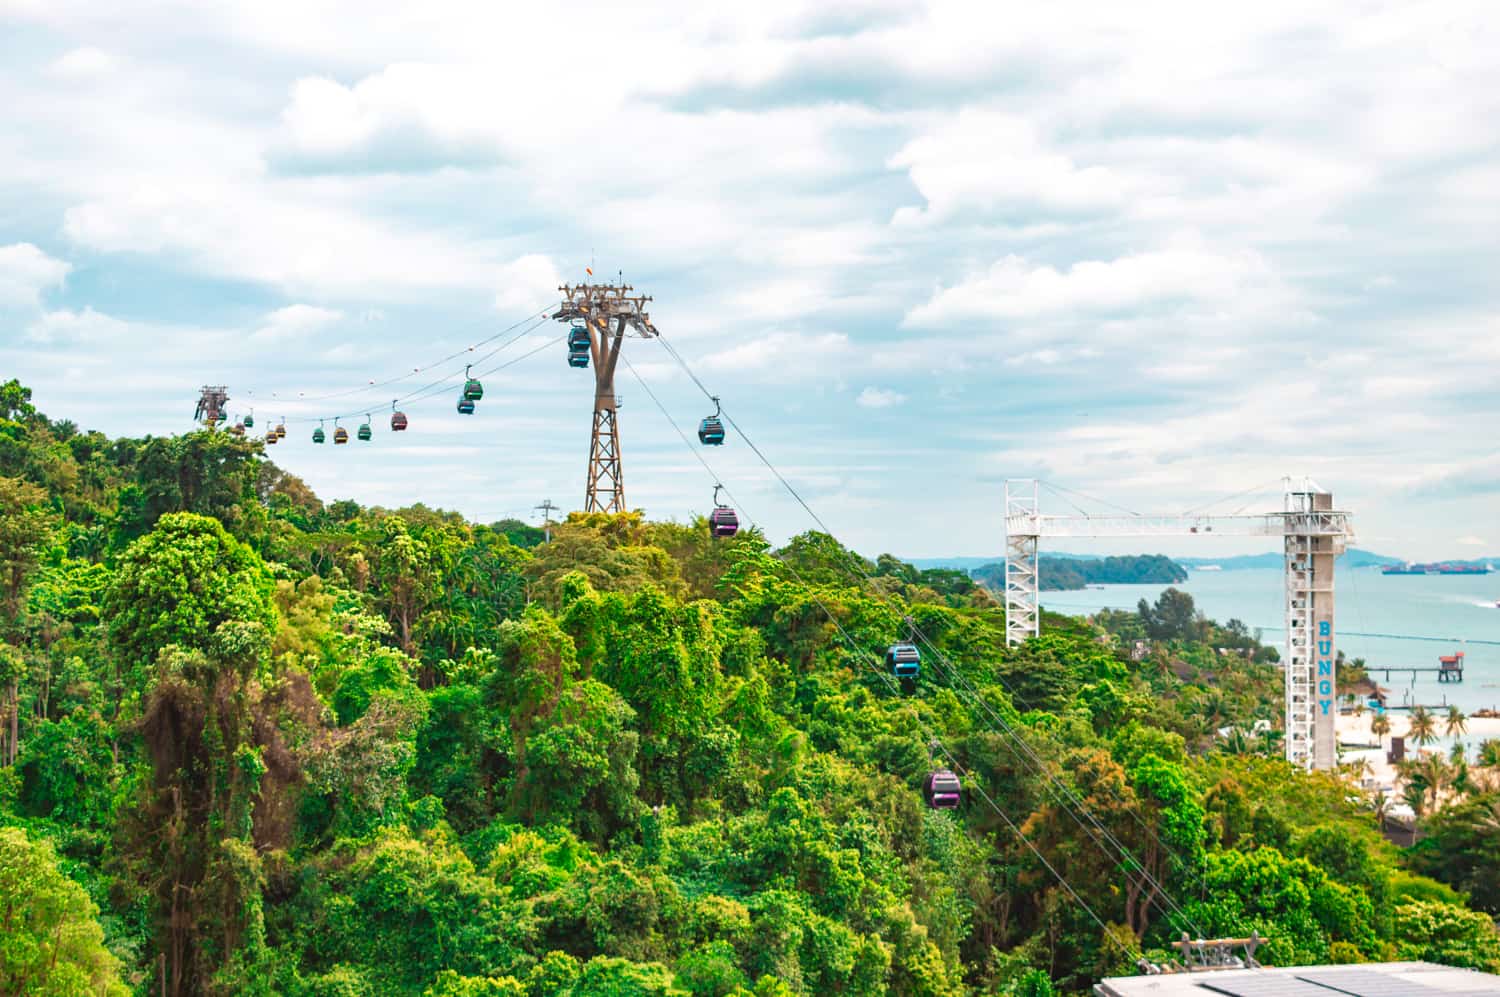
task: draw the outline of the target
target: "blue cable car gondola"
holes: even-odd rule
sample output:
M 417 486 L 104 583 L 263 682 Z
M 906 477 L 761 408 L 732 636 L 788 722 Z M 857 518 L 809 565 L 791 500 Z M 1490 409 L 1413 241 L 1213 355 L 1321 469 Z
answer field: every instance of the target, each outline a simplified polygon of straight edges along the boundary
M 716 484 L 714 494 L 715 506 L 709 516 L 709 526 L 711 535 L 715 538 L 725 538 L 732 537 L 738 533 L 739 522 L 734 509 L 719 502 L 718 494 L 723 486 Z
M 886 654 L 886 662 L 893 675 L 899 678 L 914 678 L 920 673 L 920 653 L 915 644 L 908 642 L 899 642 L 890 646 Z
M 948 769 L 939 769 L 930 773 L 924 783 L 924 795 L 928 806 L 934 809 L 956 809 L 960 804 L 962 787 L 959 777 Z
M 585 351 L 590 347 L 591 341 L 587 328 L 583 326 L 572 326 L 568 336 L 568 344 L 570 351 Z
M 698 438 L 703 445 L 718 446 L 723 444 L 725 437 L 725 431 L 720 417 L 721 411 L 718 397 L 714 396 L 712 400 L 716 403 L 716 410 L 714 414 L 704 418 L 700 423 L 698 431 Z
M 470 415 L 475 412 L 475 404 L 473 400 L 464 396 L 460 396 L 457 403 L 457 412 L 461 414 Z

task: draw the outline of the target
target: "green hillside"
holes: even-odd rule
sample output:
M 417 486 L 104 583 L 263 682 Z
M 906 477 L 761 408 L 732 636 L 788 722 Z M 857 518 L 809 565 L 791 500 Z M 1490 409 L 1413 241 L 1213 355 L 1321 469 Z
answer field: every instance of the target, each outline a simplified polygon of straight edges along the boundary
M 825 534 L 804 533 L 778 549 L 754 532 L 715 542 L 703 523 L 655 523 L 639 514 L 570 516 L 548 542 L 522 523 L 479 524 L 434 508 L 381 509 L 323 499 L 269 461 L 260 443 L 209 430 L 168 438 L 112 439 L 42 415 L 14 380 L 0 390 L 0 993 L 15 994 L 602 997 L 606 995 L 945 995 L 1086 993 L 1093 980 L 1171 957 L 1164 946 L 1183 931 L 1219 937 L 1262 932 L 1269 964 L 1419 958 L 1500 970 L 1494 864 L 1453 865 L 1401 854 L 1377 835 L 1370 806 L 1341 774 L 1300 774 L 1279 760 L 1279 671 L 1254 639 L 1201 619 L 1183 595 L 1093 624 L 1048 617 L 1043 637 L 1008 650 L 996 601 L 960 571 L 920 570 L 887 555 L 870 563 Z M 1481 857 L 1495 840 L 1479 776 L 1449 785 L 1441 832 Z M 886 646 L 911 635 L 922 648 L 921 677 L 903 687 L 882 661 Z M 958 810 L 929 808 L 921 786 L 936 767 L 958 771 L 965 786 Z M 1467 898 L 1406 866 L 1416 861 L 1473 893 Z M 1131 662 L 1120 648 L 1154 637 L 1146 660 Z

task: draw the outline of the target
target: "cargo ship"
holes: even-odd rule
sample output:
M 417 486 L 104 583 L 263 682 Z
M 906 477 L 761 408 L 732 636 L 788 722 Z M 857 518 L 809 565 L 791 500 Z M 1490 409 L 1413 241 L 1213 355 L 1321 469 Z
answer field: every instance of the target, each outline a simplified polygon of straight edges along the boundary
M 1492 566 L 1488 564 L 1437 563 L 1417 564 L 1409 562 L 1401 565 L 1388 565 L 1382 568 L 1382 575 L 1424 575 L 1428 574 L 1447 575 L 1486 575 L 1492 571 Z

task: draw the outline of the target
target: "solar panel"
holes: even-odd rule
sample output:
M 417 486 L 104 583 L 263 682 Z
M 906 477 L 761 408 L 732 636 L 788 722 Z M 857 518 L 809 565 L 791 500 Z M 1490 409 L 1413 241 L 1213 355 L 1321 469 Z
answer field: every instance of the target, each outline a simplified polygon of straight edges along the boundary
M 1210 992 L 1236 997 L 1342 997 L 1338 992 L 1294 976 L 1277 974 L 1260 976 L 1247 976 L 1234 979 L 1207 979 L 1199 981 L 1198 986 Z
M 1423 974 L 1424 970 L 1416 967 L 1399 975 L 1354 967 L 1329 967 L 1301 970 L 1295 975 L 1298 979 L 1316 983 L 1335 992 L 1327 997 L 1343 994 L 1358 997 L 1480 997 L 1500 994 L 1500 987 L 1488 981 L 1485 977 L 1475 974 L 1470 985 L 1461 990 L 1446 986 L 1440 988 L 1422 983 L 1415 977 Z M 1451 978 L 1450 974 L 1444 973 L 1445 982 Z

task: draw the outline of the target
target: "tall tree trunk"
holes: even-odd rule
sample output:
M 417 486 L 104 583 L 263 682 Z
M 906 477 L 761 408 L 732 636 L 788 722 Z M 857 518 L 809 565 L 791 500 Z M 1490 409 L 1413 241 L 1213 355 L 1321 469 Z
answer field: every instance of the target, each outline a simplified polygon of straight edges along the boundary
M 12 681 L 9 691 L 10 709 L 9 725 L 8 764 L 14 766 L 18 753 L 19 694 L 18 687 L 18 681 Z

